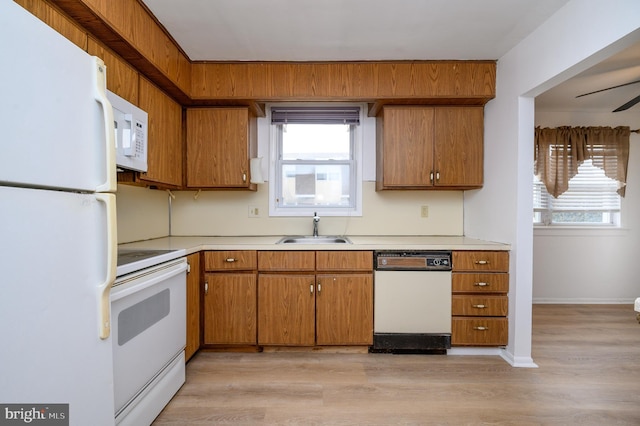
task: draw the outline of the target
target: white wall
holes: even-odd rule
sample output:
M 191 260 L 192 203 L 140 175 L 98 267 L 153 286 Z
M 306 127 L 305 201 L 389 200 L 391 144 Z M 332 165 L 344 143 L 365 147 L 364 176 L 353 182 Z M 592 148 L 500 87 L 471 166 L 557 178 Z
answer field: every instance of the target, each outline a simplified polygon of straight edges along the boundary
M 640 249 L 640 163 L 640 135 L 631 133 L 630 152 L 626 196 L 622 200 L 622 230 L 546 229 L 534 228 L 533 251 L 533 303 L 632 303 L 635 298 L 640 296 L 640 262 L 636 259 Z M 633 129 L 640 127 L 640 108 L 636 107 L 621 113 L 599 112 L 536 111 L 536 126 L 548 127 L 567 126 L 629 126 Z M 630 91 L 630 98 L 636 94 Z
M 118 243 L 124 243 L 168 236 L 169 232 L 169 220 L 168 195 L 165 191 L 155 190 L 129 185 L 118 185 L 116 197 L 118 236 Z
M 375 192 L 375 182 L 363 182 L 363 215 L 359 217 L 321 217 L 318 231 L 323 235 L 462 235 L 462 193 L 453 191 L 395 191 Z M 260 184 L 257 192 L 237 191 L 203 191 L 195 198 L 197 192 L 185 191 L 177 191 L 172 210 L 172 235 L 181 236 L 199 235 L 218 236 L 255 235 L 310 235 L 312 231 L 312 217 L 268 217 L 268 186 Z M 248 218 L 248 206 L 259 207 L 260 218 Z M 429 217 L 425 219 L 420 216 L 421 205 L 428 205 Z
M 572 0 L 518 45 L 498 60 L 496 98 L 485 106 L 485 187 L 481 190 L 468 192 L 465 197 L 465 235 L 476 238 L 491 239 L 512 244 L 510 271 L 509 342 L 504 355 L 514 366 L 535 366 L 531 357 L 531 315 L 533 275 L 532 185 L 533 161 L 534 96 L 628 46 L 640 38 L 640 2 L 633 0 L 606 2 L 595 0 Z

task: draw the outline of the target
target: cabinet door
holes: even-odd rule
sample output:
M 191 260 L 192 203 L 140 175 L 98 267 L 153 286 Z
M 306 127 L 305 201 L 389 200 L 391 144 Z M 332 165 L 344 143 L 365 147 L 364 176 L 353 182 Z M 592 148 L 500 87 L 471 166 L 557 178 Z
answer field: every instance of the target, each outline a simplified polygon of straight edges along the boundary
M 435 112 L 435 124 L 434 147 L 435 159 L 434 163 L 435 179 L 435 186 L 468 188 L 481 187 L 483 183 L 483 107 L 436 107 Z
M 317 275 L 316 313 L 316 344 L 321 345 L 371 345 L 373 341 L 373 279 L 372 274 L 339 274 L 334 275 Z
M 430 175 L 433 168 L 433 142 L 434 108 L 430 107 L 402 106 L 383 107 L 383 112 L 377 119 L 377 182 L 376 189 L 422 187 L 431 186 Z
M 200 300 L 201 290 L 200 263 L 200 253 L 193 253 L 186 258 L 189 265 L 189 271 L 187 275 L 187 323 L 185 357 L 188 361 L 194 353 L 200 348 Z
M 249 172 L 250 142 L 253 143 L 251 135 L 255 119 L 250 117 L 248 108 L 202 108 L 198 109 L 188 109 L 186 117 L 187 125 L 187 186 L 194 188 L 249 188 Z
M 311 274 L 307 275 L 298 275 L 260 274 L 258 281 L 258 345 L 307 346 L 313 346 L 315 341 L 315 276 Z
M 148 113 L 148 171 L 140 176 L 142 180 L 174 187 L 182 186 L 182 107 L 163 92 L 143 77 L 139 77 L 139 107 Z
M 256 282 L 256 273 L 206 273 L 205 277 L 208 287 L 204 299 L 204 344 L 239 344 L 256 345 L 256 307 L 257 303 Z

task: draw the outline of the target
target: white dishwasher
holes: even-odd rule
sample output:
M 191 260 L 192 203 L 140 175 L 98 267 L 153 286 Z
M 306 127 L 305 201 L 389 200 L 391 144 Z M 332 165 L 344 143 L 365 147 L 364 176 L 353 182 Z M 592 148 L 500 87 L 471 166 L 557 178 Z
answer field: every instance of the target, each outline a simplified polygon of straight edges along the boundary
M 375 251 L 374 293 L 374 342 L 370 352 L 413 353 L 428 353 L 441 354 L 451 347 L 451 251 Z

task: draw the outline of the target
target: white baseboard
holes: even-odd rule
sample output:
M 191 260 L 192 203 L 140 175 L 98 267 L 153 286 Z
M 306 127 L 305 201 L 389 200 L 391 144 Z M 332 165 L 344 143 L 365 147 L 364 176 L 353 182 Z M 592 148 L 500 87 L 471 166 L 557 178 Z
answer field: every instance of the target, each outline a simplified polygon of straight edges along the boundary
M 635 298 L 575 298 L 535 298 L 531 299 L 533 304 L 634 304 Z
M 509 352 L 505 349 L 502 349 L 500 356 L 513 367 L 522 368 L 538 368 L 538 365 L 534 363 L 532 357 L 515 357 Z

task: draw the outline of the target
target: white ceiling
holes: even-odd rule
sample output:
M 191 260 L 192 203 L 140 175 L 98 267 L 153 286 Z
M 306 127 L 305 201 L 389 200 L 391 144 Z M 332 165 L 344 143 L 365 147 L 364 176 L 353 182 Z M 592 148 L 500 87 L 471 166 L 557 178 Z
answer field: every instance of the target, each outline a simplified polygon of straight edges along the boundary
M 498 59 L 565 4 L 568 0 L 279 0 L 143 0 L 146 4 L 192 60 L 235 61 L 427 60 L 432 59 Z
M 570 0 L 280 0 L 142 0 L 193 61 L 314 61 L 483 59 L 498 60 Z M 576 99 L 577 95 L 640 79 L 640 45 L 590 69 L 536 98 L 536 107 L 551 109 L 599 109 L 611 111 L 640 93 L 640 83 Z

